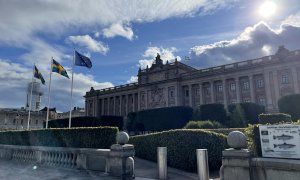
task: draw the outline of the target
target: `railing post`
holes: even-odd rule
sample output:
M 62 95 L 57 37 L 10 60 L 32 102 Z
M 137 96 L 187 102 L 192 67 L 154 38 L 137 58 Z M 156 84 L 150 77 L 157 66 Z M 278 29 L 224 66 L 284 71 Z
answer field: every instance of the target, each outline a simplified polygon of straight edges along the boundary
M 196 150 L 197 160 L 197 167 L 199 180 L 209 180 L 209 171 L 208 160 L 208 156 L 207 149 L 198 149 Z
M 157 150 L 157 155 L 158 171 L 158 176 L 159 180 L 166 180 L 167 178 L 167 147 L 158 147 Z

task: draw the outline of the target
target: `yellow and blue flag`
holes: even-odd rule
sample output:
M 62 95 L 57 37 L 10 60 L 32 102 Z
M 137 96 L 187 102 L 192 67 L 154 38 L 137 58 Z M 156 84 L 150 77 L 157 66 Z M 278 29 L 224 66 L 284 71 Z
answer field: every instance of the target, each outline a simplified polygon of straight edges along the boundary
M 45 85 L 45 81 L 41 73 L 35 65 L 34 67 L 34 77 L 41 80 L 42 84 Z
M 90 68 L 92 67 L 92 63 L 90 59 L 90 58 L 87 57 L 81 54 L 76 51 L 75 52 L 75 65 L 80 66 L 84 66 Z
M 53 59 L 52 62 L 52 72 L 55 72 L 59 74 L 68 78 L 69 78 L 69 77 L 66 70 L 64 69 L 62 65 L 61 65 L 56 61 Z

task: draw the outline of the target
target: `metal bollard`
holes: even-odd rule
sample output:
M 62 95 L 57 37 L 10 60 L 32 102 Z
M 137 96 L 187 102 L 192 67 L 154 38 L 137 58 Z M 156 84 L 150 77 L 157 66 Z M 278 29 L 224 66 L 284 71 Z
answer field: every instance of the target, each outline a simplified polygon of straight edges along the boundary
M 198 149 L 196 150 L 197 160 L 197 165 L 199 180 L 209 180 L 209 171 L 208 160 L 208 156 L 207 149 Z
M 157 150 L 157 154 L 158 170 L 158 179 L 161 180 L 166 180 L 167 178 L 167 147 L 158 147 Z

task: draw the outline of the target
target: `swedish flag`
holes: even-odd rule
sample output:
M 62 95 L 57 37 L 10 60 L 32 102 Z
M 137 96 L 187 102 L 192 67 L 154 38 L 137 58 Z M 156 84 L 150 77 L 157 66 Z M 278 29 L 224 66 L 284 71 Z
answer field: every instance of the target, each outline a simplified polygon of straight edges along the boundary
M 46 85 L 45 84 L 45 81 L 41 73 L 37 68 L 38 67 L 34 66 L 34 77 L 41 80 L 42 84 Z
M 62 65 L 61 65 L 56 61 L 53 59 L 52 64 L 52 72 L 55 72 L 59 74 L 68 78 L 69 78 L 69 77 L 66 70 L 64 69 Z

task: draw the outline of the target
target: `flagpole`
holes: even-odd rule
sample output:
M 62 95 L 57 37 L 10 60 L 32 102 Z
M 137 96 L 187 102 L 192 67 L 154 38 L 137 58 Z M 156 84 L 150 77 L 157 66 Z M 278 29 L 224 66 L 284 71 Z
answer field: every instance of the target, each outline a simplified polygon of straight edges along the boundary
M 73 58 L 72 71 L 72 75 L 71 90 L 71 94 L 70 107 L 69 122 L 69 128 L 71 128 L 71 124 L 72 112 L 72 105 L 73 107 L 72 103 L 73 89 L 73 77 L 74 71 L 75 57 L 75 48 L 74 50 Z
M 28 119 L 27 130 L 29 130 L 30 122 L 30 115 L 31 111 L 32 99 L 33 83 L 34 77 L 34 69 L 33 70 L 32 79 L 31 86 L 30 99 L 29 108 Z M 35 63 L 34 65 L 33 69 L 34 67 L 35 69 Z
M 48 103 L 47 110 L 46 125 L 46 130 L 48 127 L 49 115 L 50 101 L 51 88 L 51 84 L 52 70 L 53 57 L 51 57 L 51 60 L 50 73 L 49 85 L 48 92 Z

